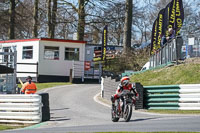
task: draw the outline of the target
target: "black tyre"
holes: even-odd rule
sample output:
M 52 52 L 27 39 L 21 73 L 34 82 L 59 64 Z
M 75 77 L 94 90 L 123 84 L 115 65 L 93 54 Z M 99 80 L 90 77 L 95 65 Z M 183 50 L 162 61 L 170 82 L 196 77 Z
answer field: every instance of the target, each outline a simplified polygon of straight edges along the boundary
M 42 103 L 44 107 L 49 107 L 49 94 L 47 93 L 41 93 L 39 94 L 41 97 Z
M 50 111 L 49 107 L 42 107 L 42 121 L 46 121 L 50 120 Z
M 126 122 L 130 121 L 132 114 L 132 105 L 131 104 L 127 104 L 124 111 L 124 119 Z

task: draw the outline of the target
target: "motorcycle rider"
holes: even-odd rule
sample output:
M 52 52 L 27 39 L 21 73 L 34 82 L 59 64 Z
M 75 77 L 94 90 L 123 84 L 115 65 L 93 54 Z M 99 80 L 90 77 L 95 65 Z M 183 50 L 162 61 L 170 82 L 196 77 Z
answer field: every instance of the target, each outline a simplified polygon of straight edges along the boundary
M 135 84 L 130 83 L 130 78 L 128 76 L 122 77 L 121 81 L 117 88 L 116 92 L 117 93 L 113 95 L 112 94 L 111 99 L 113 105 L 116 99 L 120 98 L 121 94 L 122 94 L 123 90 L 128 90 L 133 91 L 136 96 L 136 99 L 140 98 L 139 97 L 139 95 L 135 87 Z

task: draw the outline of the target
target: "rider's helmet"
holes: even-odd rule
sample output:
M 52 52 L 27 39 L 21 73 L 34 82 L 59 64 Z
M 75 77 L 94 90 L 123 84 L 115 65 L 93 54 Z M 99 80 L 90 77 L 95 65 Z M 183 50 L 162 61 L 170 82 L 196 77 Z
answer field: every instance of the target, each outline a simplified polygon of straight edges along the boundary
M 130 78 L 126 76 L 122 78 L 121 81 L 121 85 L 123 86 L 127 86 L 129 84 Z

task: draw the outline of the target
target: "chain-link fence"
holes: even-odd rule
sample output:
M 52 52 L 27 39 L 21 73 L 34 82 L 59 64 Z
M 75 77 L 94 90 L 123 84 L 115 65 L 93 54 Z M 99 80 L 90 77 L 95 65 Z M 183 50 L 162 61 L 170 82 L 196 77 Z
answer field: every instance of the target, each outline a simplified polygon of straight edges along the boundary
M 1 67 L 0 76 L 0 93 L 3 94 L 11 94 L 16 93 L 16 87 L 17 89 L 16 82 L 16 56 L 17 54 L 15 50 L 11 50 L 4 52 L 5 51 L 0 49 L 1 50 L 0 53 L 0 69 Z

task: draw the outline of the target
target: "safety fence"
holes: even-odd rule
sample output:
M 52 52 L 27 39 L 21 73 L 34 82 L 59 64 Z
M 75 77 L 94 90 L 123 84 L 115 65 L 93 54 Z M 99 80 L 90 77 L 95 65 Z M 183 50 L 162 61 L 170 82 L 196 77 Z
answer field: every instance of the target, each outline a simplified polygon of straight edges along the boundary
M 0 94 L 0 123 L 5 123 L 30 124 L 40 123 L 42 120 L 42 103 L 41 96 L 37 94 L 28 95 L 12 94 L 6 95 L 2 94 L 1 96 Z
M 177 36 L 177 37 L 171 40 L 163 45 L 162 45 L 160 49 L 154 52 L 154 54 L 152 54 L 149 61 L 150 63 L 150 67 L 155 67 L 165 64 L 172 62 L 176 62 L 178 60 L 183 59 L 183 57 L 181 57 L 181 49 L 183 45 L 183 40 L 181 36 Z
M 187 84 L 183 85 L 170 85 L 152 86 L 144 86 L 144 107 L 148 109 L 165 109 L 184 110 L 200 110 L 200 84 Z

